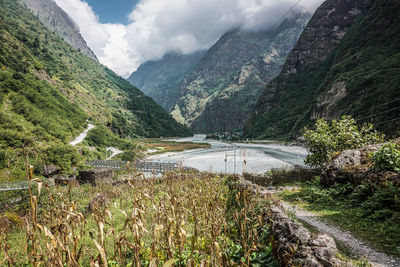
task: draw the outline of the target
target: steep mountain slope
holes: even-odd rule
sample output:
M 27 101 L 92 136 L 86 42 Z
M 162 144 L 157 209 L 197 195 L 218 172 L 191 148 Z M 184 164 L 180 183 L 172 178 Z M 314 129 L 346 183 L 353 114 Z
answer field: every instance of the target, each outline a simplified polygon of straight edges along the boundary
M 93 51 L 87 46 L 86 42 L 80 33 L 79 29 L 77 25 L 68 14 L 61 9 L 53 0 L 18 0 L 25 6 L 33 12 L 45 26 L 56 33 L 64 39 L 68 43 L 77 49 L 77 50 L 94 59 L 97 60 L 97 58 Z
M 258 138 L 287 137 L 295 136 L 302 128 L 313 120 L 321 117 L 334 118 L 344 114 L 352 115 L 361 122 L 371 121 L 388 134 L 394 134 L 399 128 L 400 111 L 398 107 L 400 98 L 399 86 L 400 82 L 400 2 L 395 0 L 359 0 L 355 1 L 343 0 L 328 0 L 321 5 L 312 18 L 301 36 L 296 46 L 290 54 L 279 76 L 270 83 L 264 91 L 257 104 L 254 112 L 245 125 L 245 136 Z
M 187 55 L 172 53 L 167 54 L 160 60 L 144 62 L 128 79 L 130 83 L 139 88 L 147 95 L 151 97 L 167 111 L 171 111 L 175 103 L 179 93 L 180 85 L 185 75 L 195 67 L 205 53 L 205 51 L 200 51 Z
M 227 131 L 242 127 L 246 118 L 253 107 L 260 93 L 264 88 L 267 82 L 278 73 L 287 55 L 293 47 L 310 16 L 309 14 L 293 14 L 292 18 L 286 20 L 276 29 L 255 32 L 238 29 L 227 32 L 208 51 L 197 66 L 189 73 L 185 77 L 181 85 L 179 98 L 171 114 L 179 121 L 189 126 L 196 132 L 204 132 Z
M 71 140 L 73 136 L 86 126 L 86 119 L 91 119 L 105 125 L 122 136 L 178 136 L 191 134 L 189 130 L 176 122 L 156 103 L 137 89 L 105 67 L 77 51 L 57 36 L 49 31 L 34 15 L 17 2 L 10 0 L 0 0 L 0 106 L 1 116 L 0 125 L 1 131 L 0 145 L 5 146 L 13 146 L 12 142 L 23 143 L 27 137 L 34 137 L 44 141 L 56 139 L 65 142 Z

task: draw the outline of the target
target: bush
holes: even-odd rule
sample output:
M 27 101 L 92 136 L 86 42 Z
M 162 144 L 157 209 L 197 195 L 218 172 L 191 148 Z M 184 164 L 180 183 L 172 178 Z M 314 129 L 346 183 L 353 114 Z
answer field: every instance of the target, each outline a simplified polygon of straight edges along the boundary
M 324 166 L 335 152 L 351 149 L 360 148 L 369 144 L 379 143 L 383 142 L 384 135 L 374 130 L 372 124 L 365 124 L 361 127 L 358 127 L 355 120 L 349 116 L 344 116 L 339 120 L 334 120 L 330 123 L 323 119 L 318 119 L 315 125 L 315 130 L 305 128 L 303 136 L 306 138 L 306 147 L 310 153 L 306 158 L 305 163 L 310 166 L 319 168 Z
M 400 173 L 400 145 L 397 143 L 389 143 L 384 145 L 381 149 L 372 154 L 371 159 L 373 164 L 372 169 L 377 170 L 385 170 L 392 171 L 398 173 Z
M 65 145 L 60 143 L 58 144 L 52 144 L 48 149 L 47 147 L 46 154 L 47 154 L 45 158 L 49 161 L 46 162 L 49 163 L 57 165 L 64 172 L 68 171 L 72 168 L 71 167 L 76 165 L 80 162 L 81 158 L 81 157 L 77 150 L 73 147 L 69 145 Z

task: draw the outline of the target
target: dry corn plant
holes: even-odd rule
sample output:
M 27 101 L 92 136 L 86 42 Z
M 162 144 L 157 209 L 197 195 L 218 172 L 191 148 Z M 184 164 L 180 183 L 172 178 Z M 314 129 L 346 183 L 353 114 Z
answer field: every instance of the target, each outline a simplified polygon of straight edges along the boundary
M 146 179 L 141 176 L 130 179 L 127 184 L 94 186 L 89 185 L 49 188 L 47 195 L 40 195 L 42 185 L 38 179 L 37 195 L 30 190 L 31 206 L 29 214 L 25 220 L 25 228 L 26 238 L 10 245 L 5 234 L 0 236 L 0 264 L 19 265 L 29 262 L 33 266 L 201 266 L 251 266 L 255 253 L 260 252 L 260 230 L 265 223 L 256 208 L 257 202 L 244 192 L 240 192 L 235 200 L 238 204 L 234 208 L 227 206 L 230 190 L 223 178 L 211 173 L 196 173 L 177 171 L 164 174 L 162 179 Z M 25 242 L 26 258 L 14 258 L 12 252 L 22 248 Z M 241 247 L 240 253 L 233 255 L 231 251 L 234 244 Z M 10 231 L 10 236 L 17 233 Z

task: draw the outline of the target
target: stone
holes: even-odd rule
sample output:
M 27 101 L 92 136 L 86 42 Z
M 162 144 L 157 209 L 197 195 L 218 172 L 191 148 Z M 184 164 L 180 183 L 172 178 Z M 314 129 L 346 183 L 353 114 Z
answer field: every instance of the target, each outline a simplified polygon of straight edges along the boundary
M 322 247 L 326 247 L 330 249 L 336 250 L 337 249 L 336 244 L 333 238 L 327 234 L 321 233 L 322 234 L 317 234 L 311 241 L 310 239 L 309 245 L 314 246 Z
M 318 262 L 316 258 L 310 255 L 308 255 L 308 256 L 304 261 L 302 266 L 307 267 L 319 267 L 323 266 L 322 264 Z
M 105 183 L 112 183 L 113 172 L 112 170 L 102 169 L 93 169 L 91 170 L 83 170 L 79 171 L 79 176 L 78 174 L 77 180 L 81 183 L 90 183 L 93 185 L 97 185 Z
M 50 177 L 60 172 L 61 170 L 60 168 L 54 165 L 44 165 L 43 168 L 43 175 L 46 177 Z
M 6 217 L 0 217 L 0 233 L 3 232 L 8 232 L 13 226 L 14 225 L 12 221 L 11 221 Z
M 109 200 L 107 196 L 106 195 L 102 193 L 99 193 L 90 201 L 85 210 L 85 213 L 92 213 L 96 211 L 104 208 L 109 204 Z

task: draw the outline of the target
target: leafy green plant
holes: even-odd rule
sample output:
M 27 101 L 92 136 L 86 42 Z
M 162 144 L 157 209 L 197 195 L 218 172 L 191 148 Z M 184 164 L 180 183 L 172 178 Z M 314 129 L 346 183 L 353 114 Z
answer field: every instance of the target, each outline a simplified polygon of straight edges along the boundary
M 305 160 L 306 164 L 310 166 L 319 168 L 324 166 L 329 160 L 335 152 L 351 149 L 361 148 L 366 145 L 370 144 L 383 142 L 384 135 L 374 130 L 373 126 L 370 124 L 365 124 L 360 127 L 358 127 L 355 120 L 349 116 L 344 116 L 339 120 L 334 120 L 330 123 L 323 119 L 317 120 L 314 130 L 305 128 L 303 137 L 304 136 L 306 140 L 306 147 L 310 153 Z
M 386 144 L 379 150 L 372 154 L 371 159 L 373 164 L 372 169 L 377 170 L 385 170 L 392 171 L 398 173 L 400 173 L 400 144 L 396 143 L 391 142 L 391 143 Z

